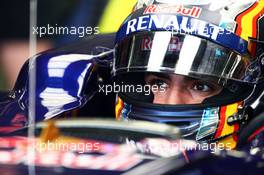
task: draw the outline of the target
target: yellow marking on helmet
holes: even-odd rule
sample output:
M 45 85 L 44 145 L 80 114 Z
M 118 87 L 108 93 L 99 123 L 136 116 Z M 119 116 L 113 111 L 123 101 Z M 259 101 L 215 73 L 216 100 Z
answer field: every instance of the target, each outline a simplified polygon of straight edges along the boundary
M 110 0 L 105 10 L 105 12 L 102 17 L 100 22 L 99 23 L 100 32 L 103 33 L 107 33 L 116 32 L 122 23 L 125 19 L 130 13 L 131 12 L 133 7 L 137 1 L 138 0 L 131 0 L 127 1 L 121 0 Z
M 235 149 L 237 145 L 237 141 L 233 138 L 233 135 L 227 137 L 223 139 L 221 139 L 218 143 L 218 144 L 220 143 L 225 146 L 223 147 L 226 149 Z
M 222 136 L 223 136 L 233 133 L 235 128 L 234 125 L 231 125 L 231 126 L 227 123 L 228 117 L 232 116 L 233 114 L 237 112 L 238 103 L 233 103 L 235 104 L 231 104 L 227 106 L 226 111 L 226 115 L 223 129 L 221 135 Z
M 261 16 L 261 12 L 263 15 L 264 4 L 264 0 L 259 0 L 253 9 L 244 15 L 241 19 L 241 32 L 240 37 L 241 37 L 246 40 L 248 40 L 248 37 L 252 37 L 256 38 L 256 31 L 258 26 L 257 25 L 257 21 L 254 21 L 255 18 L 259 18 Z

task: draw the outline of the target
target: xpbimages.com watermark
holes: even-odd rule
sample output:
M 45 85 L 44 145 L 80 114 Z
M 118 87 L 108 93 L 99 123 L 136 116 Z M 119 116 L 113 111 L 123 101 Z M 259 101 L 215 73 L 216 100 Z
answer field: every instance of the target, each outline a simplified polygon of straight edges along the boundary
M 39 142 L 36 144 L 36 148 L 39 152 L 56 151 L 62 151 L 66 152 L 73 151 L 80 153 L 90 152 L 94 151 L 98 151 L 102 148 L 101 147 L 100 143 L 96 142 L 62 142 L 55 140 L 56 141 Z
M 99 88 L 98 92 L 101 93 L 105 93 L 103 94 L 107 95 L 111 93 L 121 93 L 119 92 L 126 93 L 143 93 L 146 95 L 150 95 L 151 91 L 152 93 L 159 92 L 165 92 L 165 87 L 156 85 L 143 85 L 139 84 L 135 85 L 131 84 L 124 84 L 122 81 L 121 84 L 117 84 L 114 82 L 113 84 L 101 85 L 99 83 Z
M 126 139 L 126 144 L 135 149 L 143 153 L 152 154 L 163 156 L 169 156 L 176 155 L 184 151 L 208 151 L 212 153 L 216 153 L 219 151 L 228 150 L 232 150 L 232 144 L 230 143 L 199 143 L 192 140 L 181 140 L 171 141 L 164 139 L 160 139 L 154 138 L 156 139 L 150 138 L 148 138 L 144 140 L 139 142 L 134 140 Z
M 86 27 L 82 26 L 77 27 L 73 26 L 70 27 L 66 26 L 58 26 L 56 23 L 54 27 L 53 25 L 48 24 L 45 26 L 37 27 L 33 27 L 33 35 L 38 35 L 40 38 L 45 36 L 54 35 L 76 35 L 80 38 L 84 37 L 88 35 L 95 35 L 100 34 L 100 32 L 99 27 L 95 27 L 87 26 Z

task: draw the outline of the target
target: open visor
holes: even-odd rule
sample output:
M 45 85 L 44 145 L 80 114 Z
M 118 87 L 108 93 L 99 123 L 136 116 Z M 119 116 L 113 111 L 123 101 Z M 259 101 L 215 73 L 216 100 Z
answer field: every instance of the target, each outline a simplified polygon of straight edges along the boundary
M 231 79 L 246 82 L 254 82 L 250 76 L 247 76 L 247 69 L 250 64 L 251 58 L 247 56 L 242 56 L 228 49 L 204 39 L 190 35 L 180 34 L 174 34 L 168 31 L 163 31 L 161 32 L 142 32 L 128 37 L 119 43 L 116 49 L 116 59 L 114 63 L 113 74 L 125 72 L 149 72 L 172 73 L 193 77 L 194 78 L 209 77 L 215 80 L 219 83 L 225 80 Z

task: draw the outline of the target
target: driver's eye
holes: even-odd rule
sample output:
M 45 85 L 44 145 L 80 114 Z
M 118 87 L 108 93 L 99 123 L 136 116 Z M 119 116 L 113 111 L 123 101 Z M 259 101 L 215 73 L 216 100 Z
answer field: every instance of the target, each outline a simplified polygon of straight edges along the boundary
M 147 78 L 146 80 L 146 84 L 151 85 L 149 86 L 154 86 L 154 85 L 158 87 L 160 89 L 165 89 L 169 87 L 168 83 L 164 80 L 159 78 L 153 77 L 151 78 Z
M 209 92 L 213 90 L 213 89 L 208 83 L 202 82 L 198 82 L 194 84 L 193 87 L 194 90 L 204 92 Z

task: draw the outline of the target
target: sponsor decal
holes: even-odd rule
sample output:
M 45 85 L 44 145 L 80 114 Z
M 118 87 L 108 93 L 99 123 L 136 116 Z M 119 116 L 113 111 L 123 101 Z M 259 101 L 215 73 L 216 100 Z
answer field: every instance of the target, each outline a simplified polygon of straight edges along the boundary
M 170 41 L 169 45 L 168 46 L 168 51 L 172 52 L 176 52 L 180 51 L 183 43 L 179 41 L 181 40 L 176 36 L 173 36 Z M 148 51 L 152 49 L 152 47 L 153 39 L 149 36 L 142 38 L 141 46 L 141 50 L 144 51 Z
M 180 14 L 186 16 L 194 17 L 195 18 L 199 18 L 202 11 L 202 10 L 200 7 L 196 7 L 188 8 L 182 5 L 169 5 L 165 4 L 161 5 L 157 5 L 153 4 L 155 5 L 148 6 L 143 13 L 144 14 L 162 13 L 171 13 Z
M 215 133 L 219 119 L 219 108 L 209 108 L 204 110 L 203 115 L 198 132 L 196 136 L 196 140 L 198 141 L 210 135 Z
M 162 3 L 177 4 L 187 4 L 202 5 L 207 5 L 213 2 L 211 1 L 213 0 L 176 0 L 178 1 L 174 0 L 156 0 L 156 2 Z
M 147 30 L 158 29 L 160 30 L 175 31 L 178 33 L 196 34 L 206 38 L 209 38 L 215 40 L 220 32 L 224 33 L 223 29 L 215 25 L 206 23 L 206 22 L 198 20 L 190 20 L 193 18 L 183 17 L 185 16 L 167 15 L 147 15 L 145 16 L 141 16 L 137 18 L 131 20 L 127 22 L 126 29 L 126 35 L 128 35 L 131 33 L 138 31 Z
M 117 35 L 116 42 L 120 42 L 126 36 L 136 32 L 143 31 L 167 31 L 172 33 L 172 35 L 177 34 L 188 34 L 197 36 L 201 38 L 210 40 L 215 42 L 218 44 L 223 45 L 244 55 L 247 51 L 247 41 L 241 38 L 234 34 L 230 31 L 223 28 L 217 25 L 195 18 L 185 16 L 166 14 L 150 14 L 148 15 L 140 16 L 136 18 L 128 20 L 122 26 Z
M 146 51 L 151 50 L 152 46 L 152 38 L 148 36 L 149 37 L 144 37 L 142 40 L 141 46 L 141 50 Z

